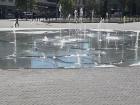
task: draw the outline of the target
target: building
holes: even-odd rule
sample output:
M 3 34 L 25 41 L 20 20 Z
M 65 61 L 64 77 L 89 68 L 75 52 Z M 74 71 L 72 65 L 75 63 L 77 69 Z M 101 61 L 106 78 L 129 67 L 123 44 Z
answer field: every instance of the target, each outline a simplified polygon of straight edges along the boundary
M 0 18 L 10 18 L 14 17 L 15 5 L 15 0 L 0 0 Z
M 38 14 L 49 17 L 57 17 L 58 13 L 58 9 L 57 4 L 58 4 L 58 0 L 38 0 L 37 3 L 36 7 L 37 13 Z

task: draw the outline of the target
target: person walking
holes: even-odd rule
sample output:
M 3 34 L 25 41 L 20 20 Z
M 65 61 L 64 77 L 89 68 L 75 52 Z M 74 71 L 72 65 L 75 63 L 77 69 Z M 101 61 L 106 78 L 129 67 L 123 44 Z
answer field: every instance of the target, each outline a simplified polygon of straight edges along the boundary
M 33 22 L 36 18 L 36 15 L 33 11 L 32 16 L 32 20 Z
M 16 22 L 15 23 L 15 27 L 17 27 L 18 26 L 19 28 L 19 14 L 17 10 L 15 13 Z

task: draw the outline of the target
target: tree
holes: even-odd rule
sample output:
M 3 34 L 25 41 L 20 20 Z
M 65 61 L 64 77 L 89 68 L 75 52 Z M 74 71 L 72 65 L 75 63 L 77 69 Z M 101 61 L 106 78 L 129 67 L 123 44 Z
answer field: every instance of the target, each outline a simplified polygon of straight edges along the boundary
M 26 0 L 16 0 L 16 8 L 22 10 L 26 10 Z
M 128 4 L 128 10 L 129 12 L 128 11 L 129 15 L 136 15 L 136 0 L 129 0 L 127 6 Z
M 130 14 L 135 15 L 136 15 L 136 0 L 133 0 L 132 7 L 132 13 Z
M 119 0 L 120 4 L 121 4 L 123 16 L 127 15 L 129 10 L 128 8 L 129 0 Z
M 95 4 L 96 6 L 95 2 L 96 4 L 95 0 L 86 0 L 85 3 L 86 8 L 90 10 L 96 9 L 95 8 Z
M 108 0 L 102 0 L 101 4 L 101 8 L 100 13 L 102 18 L 106 18 L 106 14 L 108 11 Z
M 87 13 L 87 15 L 91 17 L 90 15 L 91 15 L 93 10 L 96 11 L 97 11 L 97 9 L 96 0 L 85 0 L 85 9 Z
M 59 6 L 61 3 L 62 9 L 62 13 L 65 19 L 65 17 L 66 17 L 71 13 L 72 13 L 74 6 L 74 0 L 60 0 L 59 2 Z

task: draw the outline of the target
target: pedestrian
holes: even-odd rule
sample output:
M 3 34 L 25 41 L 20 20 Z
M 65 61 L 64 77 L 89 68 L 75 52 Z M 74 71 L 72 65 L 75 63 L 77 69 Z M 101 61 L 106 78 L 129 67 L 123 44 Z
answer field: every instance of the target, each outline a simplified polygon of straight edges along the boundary
M 32 20 L 33 22 L 35 18 L 36 20 L 36 15 L 33 11 L 32 16 Z
M 38 22 L 39 20 L 40 22 L 40 15 L 38 13 L 36 17 Z
M 19 14 L 17 10 L 15 13 L 16 22 L 15 23 L 15 27 L 17 27 L 18 26 L 19 28 Z

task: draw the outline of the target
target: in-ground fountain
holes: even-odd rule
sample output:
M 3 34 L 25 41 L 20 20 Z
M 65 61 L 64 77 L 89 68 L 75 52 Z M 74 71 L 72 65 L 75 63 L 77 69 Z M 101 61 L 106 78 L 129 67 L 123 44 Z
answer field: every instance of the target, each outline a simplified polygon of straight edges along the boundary
M 99 23 L 98 29 L 88 29 L 84 28 L 84 29 L 80 28 L 74 29 L 22 29 L 14 29 L 0 30 L 0 68 L 6 68 L 4 69 L 15 68 L 29 68 L 33 69 L 40 68 L 46 69 L 47 68 L 56 68 L 54 69 L 61 68 L 83 68 L 106 67 L 117 67 L 136 66 L 140 64 L 140 49 L 139 45 L 140 41 L 140 31 L 130 31 L 122 30 L 124 31 L 114 30 L 109 30 L 101 29 L 99 25 L 103 23 Z

